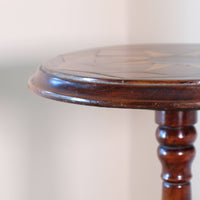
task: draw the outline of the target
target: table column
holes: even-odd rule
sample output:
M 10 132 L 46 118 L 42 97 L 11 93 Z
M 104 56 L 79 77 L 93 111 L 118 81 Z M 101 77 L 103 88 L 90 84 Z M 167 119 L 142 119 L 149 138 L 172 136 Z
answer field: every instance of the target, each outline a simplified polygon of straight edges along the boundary
M 191 163 L 194 157 L 195 153 L 195 149 L 193 143 L 196 137 L 196 131 L 194 125 L 197 120 L 197 111 L 156 111 L 156 122 L 159 126 L 156 132 L 157 140 L 159 141 L 160 145 L 158 149 L 158 155 L 160 160 L 162 164 L 162 168 L 163 190 L 162 200 L 191 200 L 191 189 L 190 185 L 191 173 Z

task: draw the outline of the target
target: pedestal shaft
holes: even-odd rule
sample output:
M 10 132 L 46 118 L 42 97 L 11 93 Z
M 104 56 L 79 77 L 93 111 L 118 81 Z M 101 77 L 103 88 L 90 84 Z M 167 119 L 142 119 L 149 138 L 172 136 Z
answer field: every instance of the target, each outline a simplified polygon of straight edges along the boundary
M 195 154 L 195 150 L 193 144 L 196 137 L 196 131 L 194 125 L 197 120 L 196 115 L 196 111 L 156 111 L 156 122 L 159 126 L 156 132 L 157 140 L 159 141 L 160 145 L 158 149 L 158 155 L 160 160 L 162 164 L 162 168 L 163 190 L 162 200 L 191 200 L 191 188 L 190 184 L 191 174 L 191 163 L 193 159 Z

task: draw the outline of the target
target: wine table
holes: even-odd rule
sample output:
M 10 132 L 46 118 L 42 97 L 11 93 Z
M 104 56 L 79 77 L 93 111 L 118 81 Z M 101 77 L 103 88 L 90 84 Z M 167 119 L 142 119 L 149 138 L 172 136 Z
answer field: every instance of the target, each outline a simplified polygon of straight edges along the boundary
M 191 200 L 191 188 L 190 184 L 191 174 L 191 163 L 195 154 L 193 143 L 196 137 L 196 131 L 194 125 L 197 121 L 197 112 L 200 108 L 200 45 L 188 44 L 160 44 L 152 45 L 133 45 L 99 48 L 60 55 L 49 61 L 39 66 L 36 73 L 29 80 L 29 86 L 32 91 L 37 94 L 44 97 L 60 101 L 102 107 L 141 109 L 148 109 L 155 110 L 155 120 L 158 125 L 156 132 L 157 139 L 160 144 L 158 151 L 158 156 L 162 165 L 162 171 L 163 187 L 162 200 Z

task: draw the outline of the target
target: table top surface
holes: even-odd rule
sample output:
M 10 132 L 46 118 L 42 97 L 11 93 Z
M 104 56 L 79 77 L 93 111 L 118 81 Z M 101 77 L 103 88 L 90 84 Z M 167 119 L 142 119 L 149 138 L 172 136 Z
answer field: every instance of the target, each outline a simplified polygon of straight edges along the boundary
M 200 96 L 199 92 L 200 84 L 200 45 L 184 44 L 160 44 L 158 45 L 134 45 L 122 46 L 99 48 L 60 55 L 41 65 L 38 69 L 37 73 L 30 79 L 29 84 L 30 88 L 35 92 L 40 95 L 57 100 L 82 104 L 110 107 L 131 108 L 158 109 L 200 109 Z

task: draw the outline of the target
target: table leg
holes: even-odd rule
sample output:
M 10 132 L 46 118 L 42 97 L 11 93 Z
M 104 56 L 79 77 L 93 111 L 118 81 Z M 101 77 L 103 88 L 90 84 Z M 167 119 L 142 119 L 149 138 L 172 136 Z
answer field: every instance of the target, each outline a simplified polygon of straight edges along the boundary
M 197 111 L 156 111 L 156 122 L 159 126 L 156 132 L 157 140 L 159 141 L 160 145 L 158 149 L 158 155 L 161 162 L 163 170 L 162 169 L 163 189 L 162 200 L 191 200 L 191 189 L 190 185 L 191 173 L 191 163 L 193 159 L 195 154 L 195 150 L 193 144 L 196 137 L 196 131 L 194 125 L 197 120 Z

